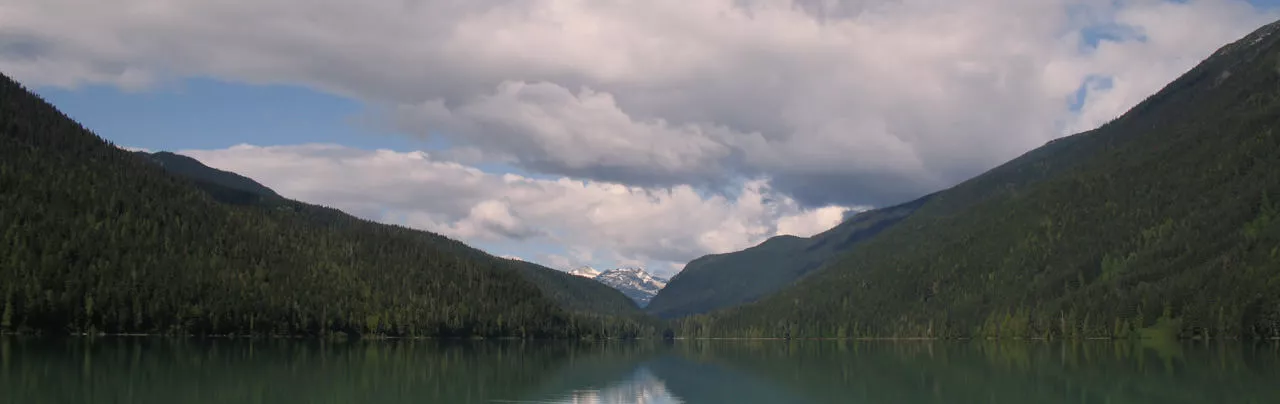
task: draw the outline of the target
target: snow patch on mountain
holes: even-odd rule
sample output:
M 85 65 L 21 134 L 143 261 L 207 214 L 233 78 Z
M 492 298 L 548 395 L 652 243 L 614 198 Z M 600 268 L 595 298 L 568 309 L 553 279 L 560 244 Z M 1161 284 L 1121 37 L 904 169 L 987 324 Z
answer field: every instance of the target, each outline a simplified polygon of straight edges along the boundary
M 565 272 L 573 275 L 592 279 L 618 290 L 634 301 L 641 307 L 645 307 L 649 302 L 661 289 L 665 287 L 669 279 L 655 276 L 638 267 L 627 267 L 608 270 L 602 272 L 589 266 L 581 266 Z
M 582 277 L 591 278 L 595 278 L 601 274 L 601 272 L 589 266 L 582 266 L 568 271 L 569 275 L 570 274 Z
M 594 279 L 618 290 L 642 307 L 646 306 L 649 302 L 660 290 L 666 286 L 668 279 L 655 276 L 637 267 L 619 268 L 606 271 L 598 275 Z

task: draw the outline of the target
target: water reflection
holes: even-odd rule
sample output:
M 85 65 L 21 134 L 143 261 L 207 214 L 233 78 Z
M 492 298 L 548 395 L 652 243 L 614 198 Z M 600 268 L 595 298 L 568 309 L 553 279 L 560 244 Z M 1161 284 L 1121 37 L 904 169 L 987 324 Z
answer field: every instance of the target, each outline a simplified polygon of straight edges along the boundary
M 634 372 L 626 377 L 600 389 L 588 388 L 570 391 L 562 397 L 551 396 L 537 400 L 523 401 L 513 400 L 509 402 L 569 404 L 625 404 L 629 403 L 646 404 L 677 404 L 685 402 L 672 395 L 667 389 L 663 380 L 655 376 L 647 366 L 641 365 L 636 368 Z
M 998 343 L 898 342 L 700 341 L 617 343 L 423 341 L 331 343 L 289 340 L 171 340 L 151 338 L 49 340 L 0 338 L 0 403 L 72 402 L 189 403 L 346 403 L 350 402 L 421 403 L 517 402 L 526 403 L 830 403 L 886 402 L 1081 403 L 1280 402 L 1280 351 L 1275 344 L 1215 344 L 1078 342 L 1070 343 L 1024 342 Z
M 939 342 L 794 342 L 772 341 L 684 341 L 658 350 L 657 354 L 636 364 L 637 372 L 606 390 L 620 393 L 576 395 L 546 402 L 623 403 L 631 402 L 734 403 L 1027 403 L 1280 403 L 1280 351 L 1275 344 L 1187 344 L 1172 342 L 991 342 L 969 343 Z

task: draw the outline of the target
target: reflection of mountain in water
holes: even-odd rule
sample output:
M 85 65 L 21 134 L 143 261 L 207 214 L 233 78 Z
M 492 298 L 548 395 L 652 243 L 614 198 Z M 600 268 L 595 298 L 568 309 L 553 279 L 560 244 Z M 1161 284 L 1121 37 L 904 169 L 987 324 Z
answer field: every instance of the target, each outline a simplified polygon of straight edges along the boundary
M 663 380 L 657 377 L 645 366 L 640 366 L 629 378 L 612 384 L 602 389 L 596 390 L 589 389 L 573 391 L 562 399 L 552 399 L 547 402 L 569 404 L 674 404 L 685 402 L 673 396 L 667 389 Z
M 716 363 L 705 362 L 669 352 L 667 354 L 636 365 L 633 372 L 621 379 L 593 387 L 585 387 L 549 393 L 535 400 L 518 402 L 527 403 L 568 404 L 630 404 L 721 403 L 751 404 L 756 403 L 809 403 L 802 396 L 778 387 L 774 381 Z
M 1280 344 L 1185 344 L 1177 342 L 971 342 L 680 341 L 666 344 L 647 342 L 427 341 L 361 341 L 347 342 L 268 340 L 73 339 L 68 341 L 0 337 L 0 402 L 155 403 L 269 402 L 286 404 L 320 402 L 437 403 L 479 403 L 494 402 L 595 404 L 618 403 L 800 403 L 900 402 L 913 403 L 1063 403 L 1280 402 Z
M 583 355 L 572 360 L 557 372 L 545 375 L 538 391 L 523 395 L 521 399 L 501 402 L 560 404 L 619 404 L 628 403 L 651 404 L 688 403 L 796 403 L 801 404 L 813 402 L 803 395 L 780 386 L 778 382 L 751 372 L 736 368 L 728 363 L 694 355 L 685 345 L 611 344 L 590 356 Z M 619 354 L 617 350 L 632 351 L 628 354 Z
M 596 374 L 592 387 L 548 391 L 546 403 L 799 403 L 899 402 L 916 403 L 1069 403 L 1092 402 L 1162 403 L 1175 402 L 1280 402 L 1280 391 L 1271 386 L 1280 374 L 1280 347 L 1240 345 L 1154 345 L 1149 342 L 1046 343 L 1028 342 L 998 343 L 899 342 L 686 341 L 654 348 L 647 356 L 627 355 L 633 370 L 608 373 L 617 379 L 601 382 L 608 375 L 599 367 L 581 369 L 569 364 L 574 374 Z M 580 383 L 588 380 L 574 375 L 570 377 Z M 614 362 L 620 368 L 628 363 Z
M 689 341 L 676 345 L 675 352 L 690 363 L 706 364 L 705 368 L 687 364 L 671 368 L 685 377 L 681 384 L 674 383 L 678 374 L 656 371 L 674 393 L 690 403 L 727 402 L 847 403 L 852 402 L 956 403 L 1064 403 L 1280 402 L 1280 390 L 1273 386 L 1280 374 L 1280 344 L 1185 344 L 1174 341 L 1162 344 L 1151 341 L 1027 342 L 958 342 Z M 726 393 L 694 398 L 680 384 L 703 390 L 710 386 L 736 386 Z M 724 380 L 708 370 L 712 365 L 723 370 Z M 759 399 L 768 392 L 775 392 L 779 400 Z
M 733 403 L 737 404 L 774 403 L 803 404 L 811 402 L 799 395 L 782 387 L 775 381 L 738 369 L 691 355 L 673 353 L 648 362 L 646 366 L 662 379 L 672 394 L 686 403 Z

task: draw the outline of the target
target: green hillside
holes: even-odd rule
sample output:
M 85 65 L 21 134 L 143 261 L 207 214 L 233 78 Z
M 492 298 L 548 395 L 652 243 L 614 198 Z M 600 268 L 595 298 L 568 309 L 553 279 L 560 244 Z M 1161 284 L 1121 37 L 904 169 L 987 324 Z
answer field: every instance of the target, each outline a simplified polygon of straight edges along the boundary
M 1280 23 L 1271 24 L 1229 45 L 1121 117 L 1095 130 L 1057 140 L 969 181 L 939 193 L 902 222 L 861 243 L 795 285 L 755 303 L 681 321 L 680 332 L 687 336 L 894 337 L 1245 337 L 1280 337 L 1280 34 Z
M 252 179 L 242 176 L 238 174 L 209 167 L 191 157 L 164 151 L 152 153 L 138 151 L 134 153 L 149 159 L 174 174 L 191 179 L 199 184 L 211 184 L 232 190 L 256 195 L 266 198 L 281 198 L 276 192 Z
M 151 160 L 113 147 L 8 78 L 0 76 L 0 207 L 0 330 L 45 333 L 86 332 L 134 333 L 323 335 L 337 332 L 360 335 L 473 337 L 620 337 L 656 334 L 653 326 L 617 292 L 592 286 L 580 294 L 573 283 L 530 282 L 549 269 L 515 265 L 439 235 L 361 220 L 332 209 L 275 198 L 243 198 L 257 193 L 212 181 L 193 181 L 172 175 Z
M 778 236 L 743 251 L 706 256 L 693 260 L 663 288 L 646 309 L 650 313 L 660 317 L 671 318 L 703 313 L 753 301 L 783 288 L 823 265 L 828 259 L 875 235 L 909 215 L 925 201 L 927 197 L 906 204 L 859 213 L 835 228 L 809 238 L 790 236 Z
M 269 188 L 238 174 L 209 167 L 193 158 L 168 152 L 147 153 L 137 152 L 162 166 L 171 173 L 194 181 L 195 185 L 218 201 L 234 204 L 253 205 L 268 209 L 287 210 L 309 217 L 317 226 L 336 222 L 360 220 L 338 210 L 285 199 Z M 636 321 L 656 326 L 657 322 L 646 316 L 626 296 L 614 289 L 593 280 L 570 275 L 566 273 L 532 263 L 499 258 L 475 249 L 461 250 L 467 259 L 481 261 L 495 261 L 497 265 L 509 266 L 517 269 L 519 273 L 539 287 L 542 292 L 556 301 L 563 308 L 583 315 L 594 316 L 615 316 L 628 317 Z

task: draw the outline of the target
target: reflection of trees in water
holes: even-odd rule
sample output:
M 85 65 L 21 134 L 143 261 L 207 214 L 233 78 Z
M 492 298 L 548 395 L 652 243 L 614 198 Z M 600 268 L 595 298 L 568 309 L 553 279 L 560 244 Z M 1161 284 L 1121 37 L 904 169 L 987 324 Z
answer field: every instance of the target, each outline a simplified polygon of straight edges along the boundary
M 496 398 L 524 397 L 546 391 L 561 391 L 617 381 L 634 370 L 635 364 L 652 354 L 653 347 L 629 344 L 519 341 L 387 341 L 335 343 L 303 340 L 200 340 L 145 338 L 76 339 L 60 341 L 0 339 L 0 402 L 166 402 L 270 402 L 274 403 L 377 402 L 481 402 Z
M 826 403 L 843 402 L 1280 402 L 1280 347 L 1276 344 L 1188 344 L 1166 341 L 1120 342 L 1085 341 L 955 342 L 684 341 L 674 342 L 400 341 L 334 343 L 296 340 L 170 340 L 154 338 L 77 339 L 64 341 L 0 338 L 0 402 L 247 402 L 437 402 L 460 403 L 499 400 L 582 403 L 645 402 Z
M 1234 402 L 1280 402 L 1280 388 L 1273 387 L 1280 374 L 1280 356 L 1274 343 L 1257 346 L 1240 344 L 1190 345 L 1177 343 L 1080 341 L 1064 343 L 1037 341 L 995 342 L 938 342 L 916 341 L 883 342 L 829 341 L 690 341 L 677 347 L 682 356 L 694 362 L 723 365 L 773 382 L 817 402 L 1046 402 L 1220 402 L 1227 396 Z
M 582 403 L 603 402 L 619 402 L 606 400 L 605 398 L 628 394 L 632 391 L 657 396 L 666 392 L 661 380 L 644 371 L 640 364 L 661 354 L 664 347 L 654 343 L 613 341 L 609 342 L 579 343 L 551 342 L 546 344 L 564 344 L 575 345 L 580 347 L 570 351 L 571 356 L 563 359 L 556 368 L 541 370 L 538 384 L 509 397 L 529 398 L 533 397 L 552 402 L 577 398 L 584 401 L 569 401 Z
M 645 366 L 664 381 L 672 395 L 687 403 L 716 403 L 761 404 L 785 403 L 802 404 L 810 401 L 802 400 L 804 396 L 788 389 L 776 381 L 758 374 L 727 364 L 693 359 L 681 354 L 664 356 L 646 363 Z

